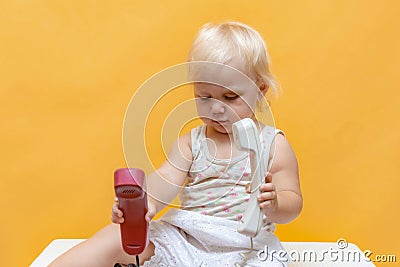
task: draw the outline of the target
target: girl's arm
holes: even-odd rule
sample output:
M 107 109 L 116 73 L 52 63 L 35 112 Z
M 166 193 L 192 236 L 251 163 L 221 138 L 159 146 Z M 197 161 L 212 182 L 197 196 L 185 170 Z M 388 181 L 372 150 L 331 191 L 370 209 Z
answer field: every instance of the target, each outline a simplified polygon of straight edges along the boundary
M 287 223 L 295 219 L 301 211 L 303 203 L 299 179 L 297 159 L 287 139 L 282 134 L 277 134 L 271 146 L 271 152 L 272 158 L 269 159 L 272 163 L 270 171 L 266 178 L 266 183 L 260 187 L 261 193 L 259 197 L 260 207 L 262 208 L 263 212 L 272 222 L 279 223 Z
M 173 144 L 165 162 L 155 171 L 147 176 L 146 179 L 147 188 L 149 203 L 149 211 L 146 216 L 149 220 L 158 212 L 172 201 L 181 189 L 187 178 L 187 174 L 192 163 L 191 141 L 190 132 L 178 138 L 178 140 Z M 150 206 L 154 205 L 154 207 Z

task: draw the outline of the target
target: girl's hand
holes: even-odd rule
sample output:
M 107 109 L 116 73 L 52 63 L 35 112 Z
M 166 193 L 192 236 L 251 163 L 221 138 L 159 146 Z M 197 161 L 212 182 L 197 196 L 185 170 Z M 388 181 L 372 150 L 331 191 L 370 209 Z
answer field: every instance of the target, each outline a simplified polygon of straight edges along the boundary
M 155 203 L 151 200 L 153 199 L 148 199 L 148 210 L 145 216 L 146 221 L 149 222 L 150 222 L 153 217 L 155 216 L 157 210 L 156 207 Z
M 111 219 L 113 223 L 120 224 L 124 222 L 123 213 L 119 208 L 119 199 L 116 197 L 114 201 L 114 204 L 112 208 L 112 214 Z
M 258 200 L 260 204 L 260 207 L 265 215 L 266 215 L 270 212 L 274 212 L 276 209 L 278 205 L 278 201 L 277 196 L 275 185 L 272 184 L 272 174 L 268 173 L 265 179 L 265 184 L 260 185 L 260 190 L 261 192 L 259 196 L 258 195 Z
M 275 211 L 275 210 L 277 206 L 277 195 L 275 186 L 272 183 L 272 176 L 269 172 L 267 175 L 265 179 L 265 184 L 261 185 L 260 188 L 261 193 L 258 197 L 258 200 L 260 204 L 260 208 L 261 208 L 264 214 L 267 214 L 268 212 Z M 246 185 L 246 191 L 247 193 L 251 193 L 250 191 L 250 187 L 250 183 Z
M 120 224 L 124 222 L 123 213 L 119 208 L 119 199 L 116 197 L 114 201 L 114 204 L 112 208 L 112 214 L 111 219 L 113 223 Z M 156 212 L 156 207 L 154 203 L 150 200 L 149 202 L 148 200 L 148 210 L 145 216 L 146 221 L 149 222 L 155 216 Z

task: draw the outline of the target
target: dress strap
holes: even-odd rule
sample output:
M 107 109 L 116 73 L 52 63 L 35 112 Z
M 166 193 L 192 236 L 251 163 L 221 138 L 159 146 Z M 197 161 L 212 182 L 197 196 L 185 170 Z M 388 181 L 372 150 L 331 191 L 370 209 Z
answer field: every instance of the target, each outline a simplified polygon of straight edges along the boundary
M 191 138 L 192 150 L 192 154 L 194 159 L 196 158 L 200 150 L 201 142 L 205 135 L 205 124 L 202 124 L 197 127 L 192 129 L 191 132 Z

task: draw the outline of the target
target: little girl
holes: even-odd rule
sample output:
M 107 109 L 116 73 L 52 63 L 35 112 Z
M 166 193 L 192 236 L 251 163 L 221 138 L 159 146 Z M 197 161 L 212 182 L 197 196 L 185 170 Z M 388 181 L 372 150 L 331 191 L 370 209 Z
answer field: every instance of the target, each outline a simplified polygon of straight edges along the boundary
M 257 91 L 240 87 L 240 79 L 228 71 L 226 76 L 219 72 L 211 72 L 232 86 L 222 86 L 217 83 L 198 82 L 194 84 L 194 92 L 198 114 L 204 124 L 191 130 L 191 132 L 178 138 L 172 147 L 167 160 L 159 169 L 146 177 L 149 200 L 146 220 L 150 222 L 150 243 L 139 257 L 141 266 L 238 266 L 285 266 L 288 260 L 277 253 L 283 249 L 279 241 L 274 234 L 275 223 L 288 223 L 298 216 L 302 208 L 302 197 L 299 182 L 297 162 L 295 155 L 283 132 L 272 127 L 263 125 L 256 118 L 254 112 L 257 99 L 263 99 L 269 89 L 275 90 L 275 83 L 269 69 L 269 59 L 264 41 L 258 33 L 249 26 L 236 22 L 228 22 L 219 24 L 208 24 L 202 27 L 194 41 L 188 58 L 189 62 L 203 61 L 223 64 L 244 74 L 257 86 Z M 238 223 L 247 207 L 249 196 L 249 190 L 247 186 L 251 180 L 251 171 L 248 153 L 239 152 L 232 142 L 232 123 L 244 118 L 251 118 L 259 127 L 260 138 L 264 151 L 271 151 L 263 160 L 265 164 L 270 163 L 265 178 L 265 183 L 260 186 L 259 204 L 265 218 L 263 227 L 257 236 L 251 240 L 244 235 L 237 232 Z M 112 214 L 112 224 L 102 229 L 92 237 L 73 248 L 54 261 L 50 266 L 98 266 L 111 267 L 116 263 L 127 264 L 134 261 L 132 256 L 123 252 L 118 224 L 124 221 L 122 211 L 118 209 L 118 199 L 116 199 Z M 180 192 L 181 209 L 170 209 L 160 220 L 150 221 L 154 216 Z M 258 257 L 257 251 L 266 249 L 277 252 L 268 256 Z

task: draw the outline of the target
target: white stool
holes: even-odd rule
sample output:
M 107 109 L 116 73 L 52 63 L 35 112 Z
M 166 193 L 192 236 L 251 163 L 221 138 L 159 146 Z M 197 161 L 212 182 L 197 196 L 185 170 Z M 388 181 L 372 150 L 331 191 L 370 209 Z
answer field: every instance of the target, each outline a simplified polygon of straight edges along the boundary
M 346 266 L 344 267 L 357 266 L 375 266 L 374 264 L 364 259 L 364 255 L 358 247 L 352 243 L 348 243 L 346 247 L 339 248 L 337 242 L 282 242 L 282 244 L 286 250 L 288 255 L 292 260 L 289 266 L 300 266 L 302 267 L 311 266 L 315 267 L 320 266 L 328 267 L 333 266 Z M 85 240 L 86 239 L 57 239 L 52 241 L 34 261 L 30 266 L 33 267 L 46 267 L 56 258 L 63 253 L 74 246 Z

